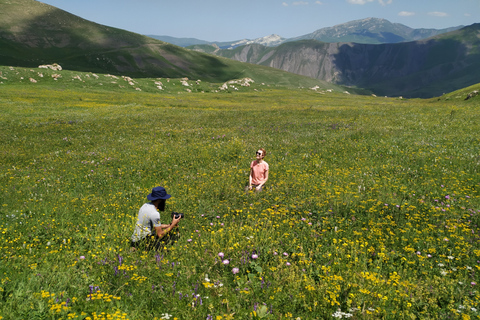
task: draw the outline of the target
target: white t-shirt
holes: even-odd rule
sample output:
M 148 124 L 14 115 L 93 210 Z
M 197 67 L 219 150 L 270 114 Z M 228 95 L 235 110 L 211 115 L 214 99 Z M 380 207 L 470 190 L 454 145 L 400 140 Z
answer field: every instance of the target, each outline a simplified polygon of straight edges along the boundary
M 132 236 L 132 241 L 136 242 L 145 238 L 150 235 L 156 235 L 155 227 L 159 227 L 161 225 L 160 220 L 160 214 L 152 203 L 145 203 L 140 209 L 138 214 L 138 218 L 136 223 L 135 230 Z

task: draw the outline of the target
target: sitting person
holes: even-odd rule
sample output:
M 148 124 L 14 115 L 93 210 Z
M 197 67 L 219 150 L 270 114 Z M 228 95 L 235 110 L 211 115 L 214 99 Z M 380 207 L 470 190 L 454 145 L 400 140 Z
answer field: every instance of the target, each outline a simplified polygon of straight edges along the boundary
M 144 204 L 139 210 L 134 232 L 131 238 L 131 245 L 134 250 L 139 248 L 148 250 L 152 249 L 159 250 L 166 244 L 171 241 L 177 240 L 169 234 L 178 224 L 181 218 L 180 216 L 173 216 L 171 224 L 161 224 L 159 211 L 165 211 L 166 200 L 171 197 L 163 187 L 158 186 L 152 189 L 152 192 L 146 198 L 151 201 Z
M 265 149 L 261 148 L 256 152 L 256 160 L 251 161 L 250 168 L 249 181 L 248 185 L 245 189 L 246 191 L 251 190 L 254 188 L 256 192 L 260 192 L 267 181 L 268 180 L 269 166 L 267 162 L 263 160 L 266 155 Z

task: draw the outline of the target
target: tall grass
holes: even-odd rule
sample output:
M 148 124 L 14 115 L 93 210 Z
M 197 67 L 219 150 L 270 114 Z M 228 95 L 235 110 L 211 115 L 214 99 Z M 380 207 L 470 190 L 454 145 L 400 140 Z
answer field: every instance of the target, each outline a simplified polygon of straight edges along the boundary
M 356 319 L 399 318 L 479 318 L 478 272 L 480 268 L 479 231 L 479 121 L 478 102 L 410 100 L 354 96 L 340 93 L 321 94 L 310 90 L 288 90 L 266 87 L 235 92 L 171 92 L 119 91 L 74 87 L 1 85 L 0 104 L 0 234 L 0 318 L 7 319 L 314 319 L 351 317 Z M 153 186 L 162 185 L 173 195 L 161 220 L 168 224 L 170 210 L 183 211 L 186 216 L 179 229 L 181 236 L 176 244 L 159 252 L 130 252 L 129 243 L 138 210 Z M 260 194 L 244 193 L 250 163 L 259 147 L 265 147 L 271 171 L 267 189 Z

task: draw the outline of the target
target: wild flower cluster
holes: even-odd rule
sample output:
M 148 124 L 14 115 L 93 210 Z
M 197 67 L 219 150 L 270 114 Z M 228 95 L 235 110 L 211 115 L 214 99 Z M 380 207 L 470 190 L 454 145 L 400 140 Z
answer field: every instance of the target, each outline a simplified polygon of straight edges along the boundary
M 480 298 L 478 283 L 480 268 L 479 230 L 480 195 L 478 106 L 470 102 L 458 107 L 442 101 L 403 100 L 334 94 L 328 96 L 305 90 L 270 89 L 261 93 L 254 91 L 231 94 L 150 94 L 143 91 L 120 95 L 110 91 L 40 89 L 4 85 L 0 101 L 0 135 L 3 145 L 0 154 L 0 318 L 9 319 L 282 319 L 479 318 Z M 172 196 L 161 216 L 162 223 L 169 223 L 171 210 L 186 214 L 178 229 L 179 241 L 158 251 L 130 251 L 130 240 L 138 210 L 153 186 L 163 185 Z M 244 192 L 248 179 L 249 165 L 259 147 L 266 148 L 271 177 L 262 193 Z

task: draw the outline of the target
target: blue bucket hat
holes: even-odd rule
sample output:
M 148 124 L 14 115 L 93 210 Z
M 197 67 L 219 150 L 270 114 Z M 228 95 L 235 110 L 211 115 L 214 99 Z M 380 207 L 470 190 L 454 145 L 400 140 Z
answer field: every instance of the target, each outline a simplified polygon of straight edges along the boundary
M 165 200 L 170 198 L 172 196 L 168 194 L 167 195 L 166 189 L 160 186 L 158 186 L 153 188 L 151 194 L 147 195 L 147 199 L 151 201 L 155 201 L 156 200 L 161 199 Z

